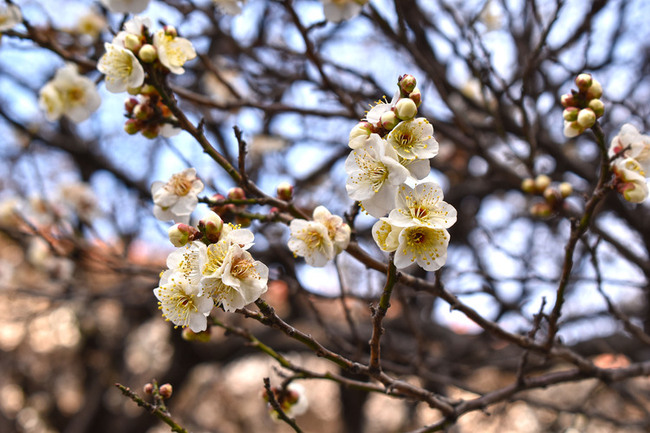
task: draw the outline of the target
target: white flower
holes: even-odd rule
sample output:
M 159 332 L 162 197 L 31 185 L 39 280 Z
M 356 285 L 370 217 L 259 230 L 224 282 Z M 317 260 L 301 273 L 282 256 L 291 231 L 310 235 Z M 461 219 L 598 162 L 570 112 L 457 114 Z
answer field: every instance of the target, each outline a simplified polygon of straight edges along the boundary
M 445 264 L 447 256 L 447 248 L 449 240 L 449 234 L 446 229 L 438 229 L 425 226 L 410 226 L 402 229 L 399 234 L 398 241 L 399 244 L 395 252 L 394 263 L 397 269 L 405 268 L 415 262 L 426 271 L 435 271 Z
M 164 30 L 160 30 L 154 34 L 154 45 L 156 48 L 160 62 L 174 74 L 183 74 L 184 70 L 182 66 L 188 61 L 196 57 L 196 53 L 190 41 L 187 39 L 167 34 Z
M 565 137 L 569 138 L 573 138 L 583 133 L 587 129 L 583 127 L 576 121 L 568 121 L 564 120 L 564 133 Z
M 164 221 L 173 220 L 176 222 L 183 222 L 188 219 L 198 203 L 198 193 L 202 191 L 204 187 L 203 183 L 196 177 L 196 170 L 193 168 L 188 168 L 182 172 L 174 174 L 167 183 L 161 181 L 157 181 L 152 184 L 151 191 L 154 203 L 154 214 L 157 219 Z
M 213 300 L 209 296 L 205 296 L 201 291 L 198 285 L 194 284 L 181 274 L 168 270 L 163 273 L 158 287 L 153 290 L 154 294 L 159 301 L 159 309 L 161 309 L 164 317 L 169 320 L 177 326 L 188 327 L 194 332 L 199 332 L 207 329 L 207 318 L 213 306 Z
M 72 64 L 68 64 L 57 71 L 53 79 L 41 89 L 39 101 L 39 106 L 44 109 L 48 120 L 55 120 L 64 115 L 74 122 L 80 122 L 89 118 L 91 114 L 99 108 L 101 100 L 93 81 L 85 76 L 79 75 L 76 65 Z M 55 93 L 58 93 L 58 99 Z
M 346 249 L 349 243 L 350 239 L 351 230 L 348 224 L 344 223 L 341 217 L 332 214 L 323 206 L 318 206 L 313 213 L 313 218 L 315 222 L 323 224 L 327 228 L 330 239 L 333 243 L 335 254 L 337 254 Z
M 15 26 L 22 21 L 22 14 L 20 9 L 17 5 L 11 4 L 7 4 L 0 7 L 0 33 L 11 29 Z
M 649 193 L 646 178 L 647 173 L 643 169 L 640 163 L 635 158 L 619 158 L 612 162 L 612 170 L 616 176 L 616 188 L 624 197 L 628 201 L 635 203 L 641 203 L 647 198 Z
M 233 311 L 257 300 L 261 295 L 267 291 L 268 267 L 261 262 L 254 260 L 249 252 L 243 249 L 237 244 L 231 245 L 225 258 L 221 274 L 221 280 L 223 284 L 231 289 L 231 290 L 213 294 L 218 303 L 222 305 L 225 311 Z
M 376 126 L 380 123 L 380 119 L 383 114 L 393 109 L 399 99 L 400 95 L 399 89 L 394 94 L 390 102 L 383 101 L 381 100 L 376 102 L 376 104 L 370 109 L 366 115 L 365 119 L 371 124 Z
M 291 236 L 288 242 L 288 246 L 295 256 L 299 256 L 304 257 L 306 262 L 310 265 L 316 267 L 323 267 L 327 262 L 335 257 L 335 247 L 329 235 L 328 228 L 323 224 L 318 222 L 299 219 L 293 219 L 290 224 Z
M 392 252 L 396 250 L 399 245 L 399 235 L 403 228 L 401 227 L 396 227 L 390 224 L 388 218 L 380 218 L 380 220 L 375 223 L 372 228 L 372 236 L 379 248 L 387 252 Z
M 108 9 L 112 12 L 117 13 L 139 13 L 145 10 L 149 4 L 150 0 L 101 0 L 101 3 Z
M 242 12 L 242 6 L 247 0 L 213 0 L 213 2 L 218 9 L 222 12 L 231 15 L 236 15 Z
M 398 162 L 398 156 L 394 149 L 376 134 L 372 134 L 370 142 L 361 148 L 353 150 L 346 160 L 345 167 L 348 177 L 346 184 L 346 189 L 350 198 L 360 201 L 364 209 L 372 216 L 381 217 L 393 208 L 398 186 L 404 182 L 409 176 L 409 171 Z
M 333 22 L 339 22 L 350 19 L 357 16 L 360 12 L 362 7 L 368 0 L 321 0 L 323 4 L 323 8 L 326 19 Z
M 429 175 L 431 170 L 431 167 L 429 159 L 406 159 L 398 157 L 400 164 L 406 168 L 414 179 L 419 180 L 423 179 Z
M 105 18 L 101 15 L 91 10 L 80 18 L 77 24 L 77 31 L 83 35 L 87 35 L 90 39 L 95 40 L 107 26 L 107 22 Z
M 127 35 L 131 34 L 139 37 L 144 36 L 147 32 L 146 30 L 152 28 L 152 23 L 150 17 L 136 16 L 126 22 L 123 26 L 124 30 L 118 33 L 113 41 L 115 43 L 124 39 Z
M 368 122 L 363 122 L 363 121 L 357 124 L 351 131 L 349 135 L 349 142 L 348 144 L 351 149 L 357 149 L 362 147 L 370 141 L 372 133 L 372 125 Z
M 202 278 L 201 269 L 207 260 L 207 247 L 202 241 L 194 241 L 177 249 L 169 254 L 166 262 L 167 266 L 173 273 L 181 275 L 192 285 L 199 286 Z
M 439 147 L 438 143 L 433 137 L 433 126 L 424 118 L 418 118 L 400 122 L 389 134 L 387 138 L 388 143 L 395 149 L 399 156 L 405 159 L 429 159 L 437 155 Z
M 641 134 L 632 124 L 627 123 L 623 125 L 618 135 L 613 138 L 609 150 L 609 154 L 610 158 L 621 152 L 624 157 L 634 158 L 642 166 L 644 173 L 650 173 L 650 136 Z
M 106 75 L 105 79 L 106 87 L 109 92 L 116 93 L 124 92 L 129 88 L 135 88 L 141 86 L 144 82 L 145 75 L 143 67 L 132 51 L 114 44 L 105 43 L 105 52 L 100 59 L 97 67 L 100 72 Z
M 402 227 L 421 225 L 433 228 L 450 228 L 456 221 L 457 217 L 457 213 L 454 207 L 443 201 L 443 194 L 439 185 L 433 182 L 427 182 L 417 185 L 414 189 L 407 185 L 402 185 L 397 195 L 395 207 L 390 213 L 388 219 L 391 225 Z

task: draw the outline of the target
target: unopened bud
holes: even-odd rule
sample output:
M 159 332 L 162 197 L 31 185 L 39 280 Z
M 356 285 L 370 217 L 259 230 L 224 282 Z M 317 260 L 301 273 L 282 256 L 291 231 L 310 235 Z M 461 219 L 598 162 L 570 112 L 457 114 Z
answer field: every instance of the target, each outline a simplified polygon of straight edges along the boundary
M 240 200 L 247 198 L 243 189 L 239 187 L 234 187 L 230 189 L 229 189 L 227 193 L 227 199 Z
M 278 185 L 276 190 L 277 196 L 278 198 L 282 200 L 288 201 L 292 200 L 294 187 L 290 183 L 286 182 L 283 182 Z
M 551 216 L 552 212 L 552 208 L 551 207 L 548 203 L 544 202 L 540 202 L 533 205 L 532 205 L 530 209 L 530 213 L 534 216 L 543 218 Z
M 575 80 L 575 83 L 580 91 L 582 92 L 586 92 L 588 88 L 592 85 L 592 77 L 591 75 L 586 73 L 582 73 L 577 76 Z
M 183 223 L 179 223 L 172 226 L 168 229 L 168 236 L 171 243 L 176 247 L 181 247 L 185 245 L 189 242 L 191 237 L 193 233 L 192 229 L 197 230 Z
M 534 182 L 537 192 L 542 193 L 550 186 L 551 182 L 551 178 L 548 176 L 544 174 L 540 174 L 535 178 Z
M 124 46 L 125 48 L 134 52 L 137 52 L 141 45 L 141 41 L 139 37 L 133 34 L 129 34 L 125 37 L 124 42 Z
M 404 94 L 410 94 L 416 86 L 417 84 L 415 77 L 409 74 L 404 74 L 406 75 L 401 76 L 398 81 L 398 85 Z
M 597 118 L 601 117 L 604 113 L 605 106 L 601 99 L 593 99 L 589 101 L 588 108 L 589 108 L 595 112 Z
M 597 99 L 601 97 L 603 93 L 603 90 L 601 85 L 598 81 L 594 79 L 591 85 L 588 89 L 586 93 L 586 99 L 589 100 L 593 99 Z
M 144 44 L 140 49 L 138 53 L 138 57 L 145 63 L 150 63 L 154 62 L 157 58 L 157 54 L 156 49 L 153 45 L 149 44 Z
M 392 111 L 386 111 L 381 115 L 380 119 L 380 123 L 383 128 L 389 131 L 393 129 L 399 122 L 394 112 Z
M 218 242 L 220 237 L 223 226 L 223 220 L 216 212 L 210 211 L 207 216 L 199 221 L 198 225 L 199 229 L 203 232 L 210 242 L 214 243 Z
M 568 93 L 561 96 L 561 103 L 565 108 L 568 107 L 576 106 L 576 102 L 574 97 L 572 93 Z
M 526 193 L 531 194 L 535 193 L 536 192 L 536 188 L 534 179 L 530 178 L 527 178 L 522 181 L 521 186 L 521 190 Z
M 169 25 L 165 25 L 163 31 L 164 29 L 164 33 L 168 36 L 175 37 L 179 34 L 177 34 L 177 30 L 173 26 Z
M 144 84 L 142 87 L 141 85 L 140 94 L 145 95 L 157 95 L 158 93 L 154 86 L 153 86 L 149 84 Z
M 576 121 L 580 110 L 576 107 L 567 107 L 563 112 L 563 116 L 564 120 L 571 122 Z
M 552 187 L 551 187 L 544 189 L 543 196 L 544 198 L 548 204 L 552 206 L 556 204 L 560 199 L 561 198 L 560 193 L 559 191 Z
M 240 215 L 236 215 L 235 219 L 235 223 L 243 228 L 248 227 L 252 224 L 252 219 L 248 217 Z
M 150 125 L 143 129 L 142 131 L 142 135 L 146 138 L 153 139 L 158 137 L 160 130 L 160 126 L 158 125 Z
M 412 99 L 408 98 L 401 98 L 395 106 L 395 116 L 401 120 L 409 120 L 414 118 L 417 113 L 417 105 Z
M 135 96 L 141 93 L 142 86 L 138 86 L 140 87 L 127 88 L 127 94 Z
M 190 328 L 184 328 L 182 332 L 182 338 L 187 341 L 208 342 L 210 341 L 211 333 L 211 328 L 209 326 L 206 330 L 197 333 L 193 332 Z
M 416 87 L 408 96 L 416 105 L 418 108 L 421 104 L 421 101 L 422 97 L 419 88 Z
M 593 110 L 587 108 L 583 109 L 578 113 L 577 122 L 581 127 L 585 128 L 589 128 L 593 126 L 596 121 L 596 115 Z
M 564 129 L 564 135 L 569 138 L 575 137 L 583 133 L 585 129 L 576 121 L 572 122 L 565 122 Z
M 148 105 L 140 103 L 136 105 L 135 105 L 133 109 L 133 116 L 138 119 L 145 120 L 149 118 L 153 113 L 153 112 L 152 108 Z
M 153 388 L 154 390 L 153 384 L 149 383 L 146 383 L 143 388 L 144 393 L 150 395 L 153 393 Z
M 134 119 L 127 119 L 124 125 L 124 131 L 130 135 L 132 135 L 137 134 L 140 130 L 140 123 L 138 120 Z
M 561 198 L 565 198 L 569 196 L 573 193 L 573 188 L 571 184 L 567 182 L 561 182 L 558 188 L 561 196 L 563 197 Z
M 172 396 L 173 390 L 172 385 L 168 383 L 167 383 L 160 386 L 159 389 L 160 396 L 164 399 L 168 399 Z

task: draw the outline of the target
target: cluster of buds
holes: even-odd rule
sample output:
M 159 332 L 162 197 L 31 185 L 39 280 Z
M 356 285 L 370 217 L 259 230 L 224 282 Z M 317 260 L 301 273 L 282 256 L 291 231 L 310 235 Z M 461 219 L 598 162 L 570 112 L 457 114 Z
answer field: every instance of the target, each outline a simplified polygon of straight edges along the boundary
M 397 85 L 399 89 L 393 97 L 390 103 L 380 103 L 374 106 L 368 113 L 365 120 L 358 123 L 353 129 L 350 134 L 350 147 L 354 148 L 362 145 L 362 143 L 370 134 L 375 133 L 384 136 L 392 130 L 402 121 L 406 121 L 414 119 L 418 112 L 418 108 L 421 104 L 422 100 L 422 96 L 420 91 L 417 87 L 417 82 L 414 76 L 409 74 L 405 74 L 399 77 Z M 355 139 L 360 142 L 359 146 L 355 146 L 352 142 Z
M 535 202 L 530 209 L 530 213 L 534 216 L 543 218 L 548 217 L 559 211 L 564 206 L 564 200 L 573 193 L 573 188 L 571 184 L 567 182 L 563 182 L 558 184 L 553 184 L 549 176 L 542 174 L 534 178 L 527 178 L 522 181 L 521 190 L 528 194 L 541 196 L 545 200 Z
M 295 383 L 291 383 L 287 387 L 283 388 L 271 387 L 270 389 L 273 394 L 275 400 L 279 405 L 282 410 L 289 418 L 293 418 L 307 412 L 308 404 L 303 387 Z M 267 390 L 263 391 L 263 398 L 267 403 L 270 414 L 275 418 L 279 415 L 278 414 L 269 402 L 270 398 Z
M 177 134 L 181 131 L 173 126 L 178 122 L 167 106 L 163 103 L 160 95 L 154 87 L 149 85 L 145 85 L 140 88 L 133 89 L 133 93 L 137 93 L 137 97 L 131 97 L 125 101 L 125 106 L 127 121 L 125 122 L 124 129 L 127 133 L 133 135 L 139 132 L 145 137 L 152 139 L 161 135 L 165 137 L 170 137 Z
M 577 136 L 583 133 L 586 129 L 591 128 L 604 113 L 604 105 L 600 98 L 603 92 L 601 84 L 589 74 L 583 73 L 577 76 L 575 80 L 578 90 L 573 90 L 569 93 L 562 95 L 561 102 L 565 108 L 563 112 L 564 124 L 564 135 L 569 138 Z
M 230 203 L 215 205 L 211 207 L 211 210 L 226 221 L 231 221 L 242 227 L 246 227 L 250 226 L 252 220 L 248 217 L 241 214 L 246 211 L 247 205 L 243 203 L 236 203 L 246 200 L 246 195 L 244 190 L 239 187 L 234 187 L 229 189 L 226 195 L 218 194 L 213 195 L 211 199 L 213 201 L 225 201 L 230 200 Z
M 198 227 L 196 227 L 181 223 L 175 224 L 168 229 L 168 234 L 170 242 L 176 247 L 182 247 L 193 241 L 201 240 L 208 244 L 217 242 L 219 240 L 224 224 L 220 216 L 213 212 L 211 212 L 198 222 Z
M 172 385 L 168 383 L 158 386 L 154 383 L 146 383 L 143 388 L 144 393 L 148 395 L 152 395 L 157 398 L 163 399 L 167 399 L 171 398 L 173 391 Z

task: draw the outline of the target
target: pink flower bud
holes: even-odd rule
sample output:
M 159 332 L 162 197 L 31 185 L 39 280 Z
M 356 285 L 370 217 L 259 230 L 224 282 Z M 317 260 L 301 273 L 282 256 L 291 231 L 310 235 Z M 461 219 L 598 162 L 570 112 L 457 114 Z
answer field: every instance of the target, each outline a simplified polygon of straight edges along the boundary
M 595 124 L 596 120 L 596 115 L 593 110 L 587 108 L 579 111 L 577 119 L 577 123 L 583 128 L 590 128 Z
M 563 112 L 563 116 L 564 120 L 571 122 L 576 121 L 580 110 L 576 107 L 567 107 Z
M 153 393 L 153 388 L 154 390 L 153 384 L 149 383 L 146 383 L 143 388 L 144 393 L 150 395 Z
M 137 104 L 138 106 L 138 100 L 134 98 L 130 98 L 125 101 L 125 109 L 128 114 L 132 114 L 134 109 Z
M 380 118 L 380 123 L 383 128 L 389 131 L 393 129 L 399 122 L 394 112 L 392 111 L 388 111 L 384 113 L 383 113 Z
M 408 98 L 401 98 L 397 103 L 394 110 L 395 116 L 401 120 L 409 120 L 414 118 L 417 113 L 417 105 L 412 99 Z
M 586 92 L 588 88 L 592 85 L 592 77 L 591 75 L 586 73 L 581 73 L 583 74 L 580 74 L 576 77 L 575 82 L 578 88 L 581 92 Z
M 567 107 L 569 107 L 576 106 L 576 102 L 574 97 L 572 93 L 568 93 L 561 96 L 561 102 L 562 106 Z
M 536 217 L 545 218 L 551 216 L 552 212 L 552 208 L 548 203 L 544 202 L 540 202 L 532 205 L 530 209 L 531 214 Z
M 145 120 L 146 120 L 151 116 L 153 115 L 153 109 L 148 105 L 142 103 L 138 103 L 133 109 L 133 116 L 138 119 Z
M 196 231 L 194 228 L 182 223 L 179 223 L 172 226 L 168 229 L 168 234 L 170 242 L 176 247 L 181 247 L 187 244 L 191 239 L 193 232 L 192 228 Z
M 597 118 L 601 117 L 604 113 L 604 108 L 605 110 L 604 103 L 599 99 L 593 99 L 589 101 L 588 108 L 589 108 L 595 112 Z
M 522 191 L 529 194 L 532 194 L 536 192 L 536 188 L 534 179 L 530 178 L 527 178 L 522 181 L 521 186 Z
M 149 44 L 144 44 L 140 49 L 138 53 L 138 57 L 145 63 L 150 63 L 154 62 L 157 58 L 157 54 L 156 49 L 153 45 Z
M 277 196 L 278 198 L 282 200 L 288 201 L 292 200 L 294 187 L 290 183 L 286 182 L 283 182 L 278 185 L 276 190 Z
M 544 190 L 543 195 L 544 198 L 549 205 L 553 206 L 559 202 L 561 198 L 560 192 L 554 188 L 553 187 L 549 187 Z
M 173 390 L 172 385 L 168 383 L 167 383 L 160 386 L 159 389 L 160 396 L 164 399 L 168 399 L 172 396 Z
M 220 237 L 223 226 L 223 220 L 216 212 L 210 211 L 207 216 L 199 221 L 198 226 L 200 231 L 203 232 L 209 241 L 214 243 L 218 242 Z
M 421 104 L 421 98 L 422 98 L 420 90 L 416 87 L 408 96 L 411 100 L 413 100 L 418 108 Z
M 406 75 L 401 76 L 398 81 L 398 85 L 404 94 L 410 94 L 416 86 L 417 84 L 415 77 L 409 74 L 404 74 Z
M 229 189 L 227 193 L 227 197 L 230 199 L 237 200 L 241 200 L 247 198 L 243 189 L 239 187 L 234 187 L 230 189 Z

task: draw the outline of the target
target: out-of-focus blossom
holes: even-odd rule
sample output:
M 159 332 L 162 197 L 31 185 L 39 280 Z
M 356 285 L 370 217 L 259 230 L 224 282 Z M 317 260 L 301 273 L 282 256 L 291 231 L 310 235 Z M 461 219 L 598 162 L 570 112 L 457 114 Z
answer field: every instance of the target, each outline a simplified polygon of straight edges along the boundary
M 93 11 L 89 11 L 89 12 L 82 16 L 79 20 L 77 24 L 77 31 L 81 34 L 86 35 L 93 40 L 97 39 L 103 30 L 107 27 L 107 23 L 105 18 L 101 15 Z
M 217 8 L 223 13 L 231 15 L 235 15 L 240 14 L 242 10 L 242 6 L 246 3 L 246 0 L 213 0 L 213 2 Z
M 150 0 L 101 0 L 101 3 L 110 11 L 116 13 L 131 13 L 135 14 L 144 11 L 148 7 Z
M 94 192 L 88 184 L 78 182 L 74 183 L 64 184 L 60 186 L 60 196 L 63 203 L 77 215 L 79 219 L 87 223 L 91 222 L 101 214 L 97 198 Z
M 362 6 L 366 4 L 368 0 L 321 0 L 323 4 L 323 8 L 326 20 L 333 22 L 339 22 L 356 17 L 361 12 Z
M 324 267 L 335 255 L 334 244 L 330 238 L 327 227 L 321 223 L 299 219 L 293 219 L 290 224 L 291 236 L 288 242 L 289 249 L 297 256 L 304 257 L 306 262 L 311 266 L 318 267 Z
M 615 182 L 616 188 L 623 196 L 626 200 L 635 203 L 641 203 L 647 198 L 649 193 L 647 184 L 646 175 L 643 168 L 637 160 L 633 158 L 618 158 L 612 162 L 612 170 L 616 177 Z
M 17 5 L 11 4 L 4 4 L 0 6 L 0 32 L 6 31 L 11 29 L 15 26 L 22 21 L 22 14 L 20 9 Z
M 151 191 L 154 203 L 154 214 L 159 220 L 166 221 L 173 220 L 176 222 L 186 222 L 198 203 L 198 194 L 203 190 L 204 186 L 202 182 L 198 179 L 194 168 L 189 168 L 181 172 L 174 174 L 167 183 L 160 181 L 156 181 L 152 184 Z
M 195 58 L 196 54 L 194 48 L 189 40 L 178 36 L 168 30 L 163 29 L 156 32 L 154 35 L 153 43 L 156 48 L 160 63 L 170 70 L 173 74 L 184 74 L 183 66 L 186 62 Z
M 632 124 L 627 123 L 623 125 L 619 133 L 612 140 L 609 150 L 609 154 L 610 158 L 621 152 L 623 157 L 634 158 L 643 167 L 643 171 L 647 174 L 650 173 L 650 136 L 641 134 Z
M 75 122 L 81 122 L 89 118 L 100 106 L 101 100 L 99 95 L 92 80 L 79 74 L 76 65 L 72 64 L 68 64 L 57 71 L 53 79 L 40 90 L 39 105 L 44 111 L 48 120 L 57 120 L 63 115 Z

